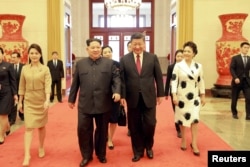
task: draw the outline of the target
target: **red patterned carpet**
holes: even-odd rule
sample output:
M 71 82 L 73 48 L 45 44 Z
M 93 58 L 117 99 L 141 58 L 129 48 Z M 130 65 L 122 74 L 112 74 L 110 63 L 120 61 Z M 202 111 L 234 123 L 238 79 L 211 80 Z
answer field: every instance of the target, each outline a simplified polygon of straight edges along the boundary
M 138 162 L 132 162 L 131 159 L 133 155 L 131 149 L 130 142 L 130 138 L 126 135 L 127 131 L 127 127 L 118 127 L 114 137 L 114 150 L 107 150 L 107 158 L 108 162 L 105 164 L 100 164 L 95 155 L 93 161 L 87 166 L 100 167 L 181 167 L 207 167 L 207 150 L 231 150 L 233 149 L 229 146 L 207 127 L 201 122 L 199 126 L 199 134 L 198 143 L 201 155 L 200 157 L 196 157 L 193 155 L 190 147 L 185 151 L 180 150 L 180 139 L 176 137 L 176 134 L 173 121 L 173 112 L 170 108 L 170 102 L 165 100 L 157 109 L 157 126 L 155 138 L 154 153 L 154 159 L 150 160 L 145 156 Z M 31 148 L 31 156 L 30 167 L 78 167 L 81 160 L 81 157 L 78 146 L 76 130 L 76 123 L 77 113 L 76 108 L 73 110 L 69 109 L 65 98 L 63 103 L 59 103 L 50 108 L 49 115 L 49 122 L 47 126 L 47 134 L 45 143 L 46 155 L 45 157 L 41 159 L 37 157 L 38 141 L 37 131 L 35 131 Z M 7 137 L 4 144 L 0 146 L 0 166 L 5 167 L 21 167 L 23 156 L 23 140 L 24 126 Z M 188 144 L 191 140 L 191 134 L 188 132 Z

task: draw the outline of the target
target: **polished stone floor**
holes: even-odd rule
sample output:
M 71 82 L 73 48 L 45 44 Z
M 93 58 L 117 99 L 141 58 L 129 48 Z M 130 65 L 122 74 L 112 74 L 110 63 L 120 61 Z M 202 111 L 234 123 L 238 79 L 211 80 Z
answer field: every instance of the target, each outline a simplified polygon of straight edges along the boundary
M 238 112 L 239 119 L 237 120 L 232 118 L 232 115 L 230 109 L 230 99 L 228 98 L 219 98 L 207 97 L 206 100 L 206 104 L 201 110 L 201 121 L 204 123 L 211 129 L 216 133 L 227 143 L 234 149 L 237 150 L 250 150 L 250 121 L 245 120 L 245 111 L 244 109 L 245 103 L 244 99 L 239 99 L 238 104 Z M 16 124 L 14 124 L 11 128 L 12 133 L 23 125 L 23 121 L 21 121 L 17 118 Z M 54 105 L 56 102 L 52 103 L 50 105 Z
M 233 119 L 232 116 L 230 108 L 231 103 L 231 99 L 227 98 L 207 98 L 206 103 L 206 105 L 202 108 L 201 113 L 201 119 L 203 123 L 204 123 L 211 129 L 216 133 L 227 143 L 234 149 L 237 150 L 250 150 L 250 120 L 245 120 L 245 100 L 242 98 L 238 100 L 238 104 L 237 106 L 239 119 Z

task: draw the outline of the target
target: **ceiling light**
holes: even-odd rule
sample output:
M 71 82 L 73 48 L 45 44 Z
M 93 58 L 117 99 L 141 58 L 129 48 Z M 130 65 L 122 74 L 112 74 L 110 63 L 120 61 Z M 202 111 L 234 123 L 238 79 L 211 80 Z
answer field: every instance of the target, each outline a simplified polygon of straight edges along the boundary
M 125 8 L 130 9 L 135 9 L 139 8 L 142 2 L 140 1 L 142 0 L 104 0 L 104 3 L 107 8 L 120 9 L 120 8 L 123 9 Z

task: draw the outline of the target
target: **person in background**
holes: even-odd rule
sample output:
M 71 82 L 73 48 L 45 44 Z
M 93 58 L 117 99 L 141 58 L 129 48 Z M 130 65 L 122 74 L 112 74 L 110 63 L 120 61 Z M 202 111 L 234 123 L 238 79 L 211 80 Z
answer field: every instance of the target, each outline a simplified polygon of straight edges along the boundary
M 94 38 L 86 40 L 88 56 L 76 62 L 75 71 L 72 83 L 68 100 L 68 104 L 71 109 L 73 109 L 78 95 L 79 93 L 78 104 L 78 139 L 80 151 L 83 158 L 80 163 L 80 167 L 86 166 L 89 162 L 93 160 L 93 153 L 94 149 L 97 157 L 101 163 L 107 163 L 106 154 L 106 146 L 108 130 L 108 125 L 110 117 L 112 110 L 112 100 L 117 103 L 120 99 L 121 83 L 119 71 L 112 60 L 105 58 L 101 57 L 101 40 Z M 93 122 L 95 122 L 95 132 L 93 136 L 94 127 Z
M 167 73 L 165 85 L 165 97 L 167 101 L 168 99 L 169 94 L 171 97 L 171 101 L 173 110 L 175 113 L 175 106 L 173 102 L 173 97 L 171 93 L 170 85 L 171 77 L 172 79 L 172 74 L 175 64 L 181 61 L 182 61 L 183 57 L 183 51 L 184 50 L 180 49 L 175 52 L 175 54 L 174 63 L 168 66 L 167 71 Z M 180 128 L 178 124 L 179 123 L 175 123 L 175 127 L 177 132 L 177 137 L 181 138 L 181 133 Z
M 118 112 L 120 107 L 120 103 L 119 101 L 117 102 L 113 102 L 112 105 L 112 111 L 111 116 L 109 120 L 109 126 L 108 135 L 108 139 L 107 144 L 109 149 L 112 150 L 114 149 L 113 138 L 117 125 L 118 121 L 119 112 Z M 112 55 L 113 51 L 111 47 L 109 46 L 103 46 L 102 49 L 102 56 L 107 58 L 112 59 Z M 113 60 L 113 62 L 119 72 L 119 70 L 120 66 L 118 62 Z
M 232 76 L 231 89 L 232 90 L 231 107 L 232 116 L 234 119 L 238 119 L 237 103 L 240 91 L 242 90 L 245 98 L 245 107 L 246 115 L 245 120 L 250 120 L 250 72 L 249 74 L 250 69 L 249 56 L 247 55 L 250 47 L 250 43 L 248 42 L 242 42 L 240 45 L 240 49 L 241 53 L 235 56 L 233 56 L 231 62 L 230 67 L 230 71 Z
M 127 50 L 128 52 L 132 52 L 131 41 L 128 41 L 127 46 Z
M 22 67 L 25 65 L 20 62 L 21 56 L 19 52 L 13 52 L 11 55 L 11 61 L 13 64 L 14 70 L 16 81 L 17 91 L 19 87 L 19 85 L 20 78 Z M 19 112 L 21 111 L 17 111 L 17 105 L 13 105 L 12 108 L 12 110 L 10 114 L 9 115 L 9 119 L 10 125 L 11 125 L 15 124 L 16 120 L 17 112 L 18 112 L 19 118 L 23 121 L 24 121 L 24 117 L 23 113 Z
M 53 102 L 54 98 L 54 93 L 55 87 L 56 85 L 56 89 L 57 99 L 59 103 L 62 103 L 62 99 L 61 86 L 62 78 L 64 78 L 64 72 L 63 63 L 62 61 L 58 59 L 58 52 L 54 51 L 52 53 L 52 60 L 48 61 L 47 65 L 49 68 L 51 74 L 52 80 L 51 89 L 50 102 Z
M 16 104 L 18 100 L 17 92 L 15 76 L 13 67 L 10 63 L 6 62 L 3 61 L 4 57 L 4 52 L 2 48 L 0 46 L 0 107 L 0 144 L 3 144 L 5 139 L 5 135 L 8 135 L 10 132 L 10 127 L 8 119 L 8 114 L 10 114 L 12 106 L 15 102 Z M 14 103 L 12 102 L 15 101 Z
M 157 56 L 148 52 L 144 51 L 145 45 L 145 36 L 141 33 L 134 33 L 131 37 L 131 41 L 132 51 L 121 58 L 120 63 L 120 69 L 121 73 L 122 85 L 121 103 L 127 111 L 128 119 L 128 127 L 130 131 L 131 137 L 131 143 L 134 156 L 133 155 L 132 162 L 136 162 L 140 160 L 140 158 L 144 156 L 144 152 L 146 149 L 146 154 L 149 159 L 154 159 L 153 150 L 154 138 L 156 123 L 156 105 L 161 103 L 164 97 L 164 92 L 163 79 L 161 70 L 159 62 Z
M 51 86 L 51 76 L 48 67 L 43 63 L 43 59 L 41 47 L 37 44 L 31 44 L 28 49 L 29 64 L 25 65 L 22 69 L 20 80 L 19 89 L 19 97 L 18 110 L 25 113 L 24 114 L 25 131 L 24 136 L 24 155 L 23 166 L 29 166 L 30 159 L 31 157 L 30 152 L 30 148 L 32 141 L 33 132 L 36 127 L 38 129 L 39 141 L 38 157 L 43 158 L 45 155 L 44 142 L 46 134 L 46 126 L 48 119 L 49 100 L 50 96 Z M 23 101 L 24 99 L 24 107 L 23 105 Z
M 175 64 L 174 69 L 172 74 L 171 87 L 171 91 L 173 98 L 173 102 L 175 105 L 175 122 L 178 123 L 181 129 L 181 137 L 182 135 L 181 144 L 181 150 L 185 151 L 187 149 L 186 140 L 186 127 L 191 127 L 192 141 L 190 145 L 192 149 L 195 156 L 199 156 L 200 154 L 197 144 L 197 136 L 198 130 L 199 114 L 201 106 L 205 105 L 205 86 L 203 76 L 203 72 L 202 65 L 194 61 L 193 59 L 198 52 L 197 46 L 194 42 L 190 41 L 185 43 L 183 47 L 183 51 L 184 59 L 180 62 Z

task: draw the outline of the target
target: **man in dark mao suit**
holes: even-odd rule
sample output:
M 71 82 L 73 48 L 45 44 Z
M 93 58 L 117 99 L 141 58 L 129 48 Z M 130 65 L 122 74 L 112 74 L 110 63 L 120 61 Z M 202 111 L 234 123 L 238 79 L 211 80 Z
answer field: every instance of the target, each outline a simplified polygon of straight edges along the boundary
M 111 110 L 112 112 L 112 100 L 116 102 L 120 100 L 121 84 L 120 76 L 120 72 L 113 63 L 113 60 L 107 58 L 101 57 L 101 40 L 97 39 L 89 39 L 86 41 L 87 45 L 87 50 L 89 57 L 81 59 L 76 63 L 74 76 L 70 91 L 68 100 L 70 108 L 73 108 L 79 91 L 78 108 L 78 140 L 81 153 L 83 158 L 80 164 L 80 167 L 86 166 L 92 159 L 93 150 L 95 149 L 95 153 L 101 163 L 106 163 L 106 146 L 108 130 L 108 126 Z M 93 123 L 93 119 L 95 119 L 95 125 L 96 127 L 94 135 L 94 143 L 93 140 L 93 132 L 94 128 Z
M 232 94 L 231 107 L 232 115 L 234 119 L 238 119 L 237 102 L 239 95 L 239 94 L 242 89 L 245 99 L 246 120 L 250 120 L 250 65 L 249 56 L 247 55 L 250 48 L 250 44 L 247 42 L 242 42 L 240 46 L 241 53 L 239 55 L 233 56 L 231 62 L 230 67 L 230 71 L 232 76 L 232 80 L 231 84 L 232 88 Z
M 160 104 L 163 99 L 164 95 L 164 90 L 162 74 L 159 62 L 157 56 L 148 52 L 144 51 L 145 45 L 145 36 L 141 33 L 136 33 L 131 36 L 131 41 L 132 51 L 121 58 L 120 65 L 122 84 L 121 104 L 124 105 L 127 110 L 128 116 L 128 127 L 130 131 L 131 137 L 132 147 L 134 156 L 132 159 L 133 162 L 139 161 L 144 154 L 144 150 L 146 149 L 146 154 L 149 159 L 153 159 L 153 151 L 154 137 L 156 122 L 156 103 Z
M 62 103 L 61 83 L 62 79 L 63 77 L 64 79 L 64 72 L 63 63 L 62 61 L 58 59 L 58 52 L 54 51 L 52 53 L 52 59 L 49 61 L 48 61 L 47 65 L 49 68 L 51 74 L 52 82 L 51 87 L 51 91 L 50 102 L 53 102 L 54 98 L 54 93 L 55 87 L 56 85 L 56 90 L 57 98 L 58 102 Z

